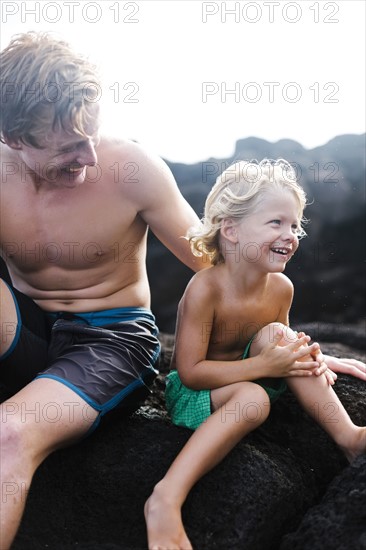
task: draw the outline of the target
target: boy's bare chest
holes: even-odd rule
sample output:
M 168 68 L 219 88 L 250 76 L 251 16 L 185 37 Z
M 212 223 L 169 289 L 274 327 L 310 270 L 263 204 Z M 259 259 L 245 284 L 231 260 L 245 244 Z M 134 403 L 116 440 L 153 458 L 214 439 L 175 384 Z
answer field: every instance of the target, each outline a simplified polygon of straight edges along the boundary
M 221 306 L 216 315 L 210 341 L 212 346 L 219 350 L 225 351 L 234 350 L 242 351 L 250 340 L 266 325 L 277 320 L 280 309 L 280 304 L 276 303 L 276 300 L 264 298 L 260 300 L 246 300 L 236 303 L 229 303 Z

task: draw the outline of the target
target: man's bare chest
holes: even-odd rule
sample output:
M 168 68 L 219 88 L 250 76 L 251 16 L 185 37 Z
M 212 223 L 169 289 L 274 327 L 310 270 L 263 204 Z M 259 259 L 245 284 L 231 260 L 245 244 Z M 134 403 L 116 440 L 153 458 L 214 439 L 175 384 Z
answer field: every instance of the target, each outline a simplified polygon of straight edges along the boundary
M 40 195 L 32 193 L 15 194 L 10 192 L 2 194 L 1 221 L 1 250 L 5 259 L 18 265 L 22 270 L 33 269 L 47 264 L 78 268 L 95 263 L 106 257 L 119 259 L 122 253 L 129 254 L 133 253 L 127 243 L 136 243 L 141 236 L 144 227 L 138 227 L 136 220 L 136 213 L 131 205 L 109 190 L 88 189 L 89 192 L 71 189 Z

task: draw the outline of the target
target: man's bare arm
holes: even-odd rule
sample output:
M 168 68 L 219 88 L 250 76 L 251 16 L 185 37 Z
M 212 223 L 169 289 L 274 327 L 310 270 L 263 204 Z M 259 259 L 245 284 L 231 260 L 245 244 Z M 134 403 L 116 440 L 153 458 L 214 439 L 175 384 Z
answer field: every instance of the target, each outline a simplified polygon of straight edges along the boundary
M 192 254 L 189 243 L 185 238 L 188 229 L 199 222 L 197 215 L 182 195 L 171 171 L 164 161 L 158 157 L 150 155 L 140 149 L 136 149 L 135 153 L 139 168 L 138 179 L 139 183 L 135 186 L 133 198 L 136 202 L 138 212 L 156 236 L 173 254 L 194 271 L 198 271 L 211 265 L 207 257 L 197 257 Z

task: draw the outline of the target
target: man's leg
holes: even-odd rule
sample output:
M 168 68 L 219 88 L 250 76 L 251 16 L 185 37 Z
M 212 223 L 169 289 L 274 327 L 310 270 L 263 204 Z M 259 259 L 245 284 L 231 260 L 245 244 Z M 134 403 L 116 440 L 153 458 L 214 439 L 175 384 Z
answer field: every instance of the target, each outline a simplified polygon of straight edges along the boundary
M 1 330 L 0 353 L 0 357 L 6 353 L 10 348 L 15 338 L 17 325 L 17 318 L 16 307 L 11 293 L 7 285 L 0 278 L 0 326 Z
M 65 385 L 52 379 L 42 378 L 33 381 L 11 398 L 0 405 L 0 497 L 1 501 L 0 512 L 0 550 L 9 550 L 20 523 L 26 499 L 34 472 L 44 459 L 53 451 L 76 441 L 88 431 L 99 414 L 75 393 Z

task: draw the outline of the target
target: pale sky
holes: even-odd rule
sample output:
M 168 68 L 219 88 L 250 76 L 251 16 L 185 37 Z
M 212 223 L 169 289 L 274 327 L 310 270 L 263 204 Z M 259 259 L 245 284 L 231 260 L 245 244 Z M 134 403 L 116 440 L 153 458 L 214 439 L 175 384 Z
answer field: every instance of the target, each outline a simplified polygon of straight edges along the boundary
M 226 157 L 233 153 L 236 140 L 252 136 L 273 142 L 283 138 L 294 139 L 309 149 L 323 144 L 337 135 L 348 133 L 365 133 L 365 2 L 361 0 L 339 0 L 335 2 L 307 0 L 234 1 L 165 0 L 103 1 L 74 0 L 10 1 L 3 0 L 0 4 L 1 18 L 1 48 L 5 47 L 13 34 L 32 30 L 53 31 L 66 39 L 79 51 L 86 54 L 101 67 L 104 85 L 100 100 L 103 107 L 105 130 L 118 136 L 135 139 L 157 154 L 171 161 L 190 163 L 213 157 Z

